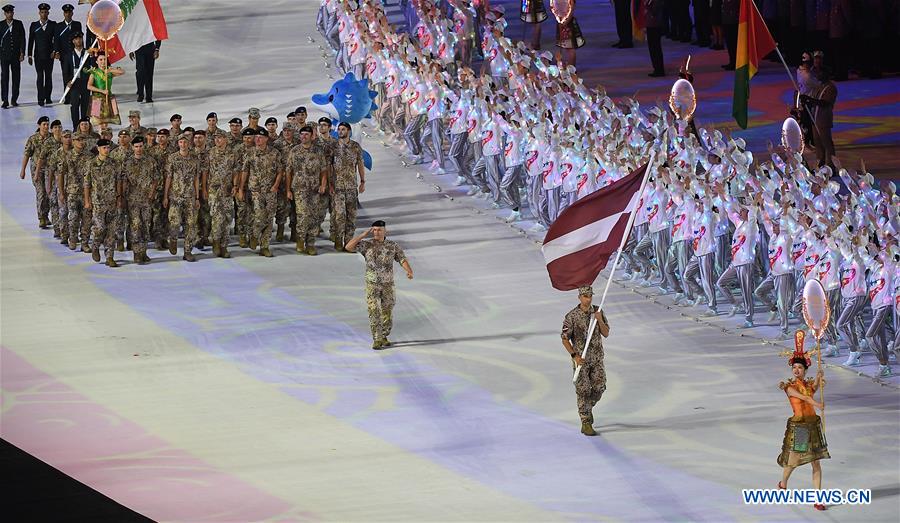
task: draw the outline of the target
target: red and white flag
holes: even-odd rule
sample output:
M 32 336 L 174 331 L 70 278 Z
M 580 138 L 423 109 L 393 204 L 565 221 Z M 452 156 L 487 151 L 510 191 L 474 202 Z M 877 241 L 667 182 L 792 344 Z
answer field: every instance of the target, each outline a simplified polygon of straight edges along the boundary
M 647 167 L 647 163 L 627 176 L 579 200 L 564 210 L 550 227 L 544 240 L 542 248 L 552 286 L 559 290 L 566 291 L 593 284 L 600 272 L 605 268 L 610 257 L 621 245 L 628 223 L 630 214 L 636 210 L 641 198 L 641 189 Z

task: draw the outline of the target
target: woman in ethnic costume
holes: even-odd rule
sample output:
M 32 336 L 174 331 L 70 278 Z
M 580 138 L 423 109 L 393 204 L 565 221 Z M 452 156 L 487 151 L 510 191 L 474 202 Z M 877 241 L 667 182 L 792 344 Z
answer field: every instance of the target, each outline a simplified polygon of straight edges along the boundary
M 534 50 L 540 50 L 541 41 L 541 24 L 548 16 L 543 0 L 521 0 L 520 19 L 524 23 L 523 28 L 523 41 L 524 39 L 524 32 L 528 26 L 533 26 L 531 38 L 531 48 Z
M 575 0 L 552 0 L 551 9 L 558 22 L 557 29 L 557 41 L 556 45 L 564 51 L 565 65 L 571 65 L 575 66 L 576 56 L 576 49 L 581 47 L 585 44 L 585 40 L 581 31 L 578 23 L 574 15 L 575 5 Z
M 778 385 L 787 395 L 794 415 L 788 419 L 781 452 L 776 461 L 783 469 L 783 478 L 778 484 L 778 488 L 786 490 L 788 481 L 795 468 L 808 463 L 812 463 L 812 479 L 815 489 L 821 489 L 822 472 L 819 460 L 830 459 L 820 417 L 816 413 L 815 409 L 824 410 L 824 403 L 817 402 L 814 398 L 814 394 L 824 383 L 822 367 L 819 368 L 815 379 L 806 378 L 806 373 L 811 363 L 810 359 L 803 347 L 805 332 L 801 330 L 795 333 L 795 350 L 789 361 L 794 377 Z M 816 510 L 825 510 L 824 505 L 816 504 Z
M 124 70 L 119 67 L 107 68 L 108 61 L 104 51 L 99 51 L 96 58 L 96 66 L 88 70 L 89 75 L 87 87 L 91 94 L 90 120 L 93 125 L 110 124 L 121 125 L 115 96 L 111 92 L 112 78 L 124 74 Z

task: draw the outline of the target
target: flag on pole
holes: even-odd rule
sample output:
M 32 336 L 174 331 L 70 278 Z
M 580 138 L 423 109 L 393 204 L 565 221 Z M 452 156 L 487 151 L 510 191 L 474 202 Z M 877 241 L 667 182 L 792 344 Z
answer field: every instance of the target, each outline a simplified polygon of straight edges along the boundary
M 155 41 L 168 39 L 166 23 L 159 0 L 119 0 L 119 6 L 124 17 L 124 24 L 118 33 L 107 44 L 109 64 L 113 63 L 124 58 L 144 45 Z M 82 12 L 85 20 L 91 5 L 87 5 Z M 79 4 L 92 4 L 91 0 L 81 0 Z
M 606 266 L 611 254 L 617 250 L 622 241 L 630 214 L 636 210 L 641 199 L 640 190 L 645 172 L 648 166 L 644 165 L 625 177 L 579 200 L 564 210 L 550 227 L 544 240 L 542 248 L 552 286 L 559 290 L 565 291 L 592 284 L 599 274 Z
M 748 107 L 750 95 L 750 79 L 757 73 L 761 59 L 776 49 L 776 45 L 770 33 L 753 0 L 741 0 L 735 68 L 735 77 L 732 114 L 739 126 L 743 129 L 747 129 L 748 113 Z
M 646 22 L 646 8 L 644 0 L 632 0 L 631 7 L 631 14 L 633 38 L 637 40 L 643 40 L 645 36 Z

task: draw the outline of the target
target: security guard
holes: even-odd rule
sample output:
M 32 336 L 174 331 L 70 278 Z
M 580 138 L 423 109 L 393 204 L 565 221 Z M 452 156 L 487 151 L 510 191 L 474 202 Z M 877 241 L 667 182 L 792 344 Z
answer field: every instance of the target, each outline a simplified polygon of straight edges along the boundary
M 71 4 L 66 4 L 62 6 L 63 16 L 63 20 L 57 23 L 54 34 L 54 41 L 53 45 L 55 57 L 60 63 L 64 85 L 68 85 L 74 76 L 74 71 L 78 66 L 77 62 L 73 67 L 72 57 L 73 49 L 73 34 L 82 32 L 81 22 L 72 20 L 74 8 Z M 71 93 L 64 98 L 64 103 L 69 104 L 71 99 Z
M 14 19 L 14 5 L 7 4 L 2 8 L 4 13 L 4 23 L 0 25 L 0 66 L 2 66 L 2 77 L 0 81 L 2 85 L 2 108 L 5 109 L 11 106 L 18 106 L 17 100 L 19 95 L 21 72 L 21 63 L 24 59 L 24 55 L 26 44 L 24 27 L 21 21 Z M 9 92 L 10 80 L 12 84 L 12 93 Z
M 56 23 L 49 19 L 50 5 L 42 2 L 38 7 L 39 13 L 39 20 L 31 23 L 29 31 L 28 50 L 28 57 L 29 65 L 34 64 L 37 76 L 36 85 L 39 105 L 51 104 L 54 45 L 56 30 Z

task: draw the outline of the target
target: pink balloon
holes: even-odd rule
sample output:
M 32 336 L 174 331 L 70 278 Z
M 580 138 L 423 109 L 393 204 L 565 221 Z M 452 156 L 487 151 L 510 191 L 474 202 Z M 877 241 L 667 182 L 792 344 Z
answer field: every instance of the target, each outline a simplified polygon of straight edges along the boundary
M 93 4 L 87 18 L 87 25 L 95 34 L 100 39 L 105 40 L 109 40 L 120 30 L 124 23 L 124 16 L 118 4 L 112 0 L 99 0 Z

